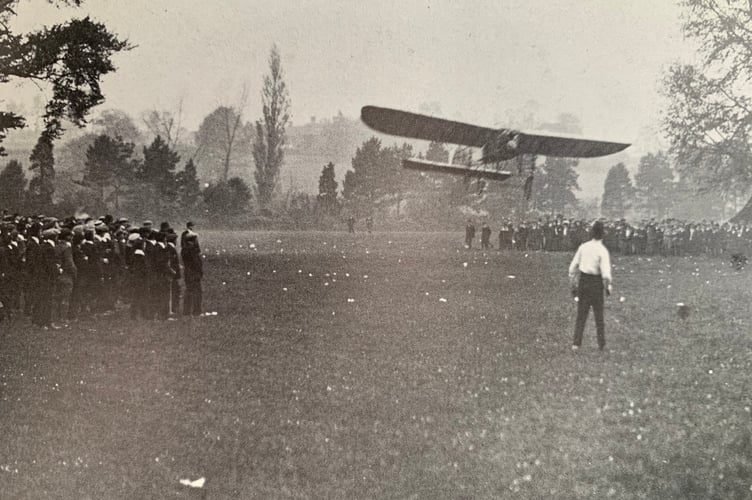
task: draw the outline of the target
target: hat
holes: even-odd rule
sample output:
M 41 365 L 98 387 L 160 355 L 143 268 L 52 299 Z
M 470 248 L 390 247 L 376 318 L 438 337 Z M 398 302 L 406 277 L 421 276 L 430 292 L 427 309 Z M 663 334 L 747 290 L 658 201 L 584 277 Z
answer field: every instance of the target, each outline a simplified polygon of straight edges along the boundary
M 42 231 L 42 237 L 45 238 L 53 238 L 61 233 L 60 232 L 59 230 L 55 228 L 49 228 Z
M 73 234 L 72 230 L 66 227 L 60 230 L 60 234 L 59 237 L 64 239 L 69 237 Z
M 153 224 L 154 223 L 150 220 L 145 220 L 142 225 L 145 227 L 151 228 Z
M 162 232 L 166 232 L 170 229 L 171 229 L 169 222 L 162 222 L 160 225 L 160 231 Z

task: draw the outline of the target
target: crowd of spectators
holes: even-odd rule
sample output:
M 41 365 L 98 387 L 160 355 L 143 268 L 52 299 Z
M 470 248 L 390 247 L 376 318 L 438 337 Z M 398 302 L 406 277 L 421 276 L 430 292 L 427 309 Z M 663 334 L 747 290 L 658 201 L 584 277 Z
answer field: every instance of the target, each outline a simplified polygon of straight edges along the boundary
M 118 306 L 129 307 L 134 317 L 146 319 L 177 319 L 181 301 L 181 279 L 184 284 L 183 316 L 201 314 L 203 265 L 197 236 L 190 221 L 180 237 L 168 223 L 163 221 L 157 230 L 149 220 L 134 226 L 125 218 L 115 219 L 109 215 L 95 219 L 88 217 L 70 217 L 63 220 L 44 216 L 24 217 L 17 215 L 4 215 L 0 221 L 0 320 L 29 318 L 33 324 L 46 329 L 61 327 L 84 316 L 112 314 Z
M 673 219 L 658 220 L 653 219 L 632 223 L 623 219 L 615 221 L 603 221 L 605 228 L 604 244 L 613 253 L 625 255 L 658 255 L 669 256 L 700 255 L 715 256 L 745 254 L 752 243 L 752 227 L 743 224 L 710 222 L 690 222 Z M 574 251 L 589 238 L 590 221 L 559 218 L 552 220 L 536 220 L 520 223 L 502 222 L 498 230 L 497 249 L 528 251 Z M 484 222 L 481 234 L 481 248 L 490 248 L 497 242 L 492 242 L 492 229 Z M 466 246 L 471 247 L 475 234 L 475 226 L 470 219 L 466 228 Z

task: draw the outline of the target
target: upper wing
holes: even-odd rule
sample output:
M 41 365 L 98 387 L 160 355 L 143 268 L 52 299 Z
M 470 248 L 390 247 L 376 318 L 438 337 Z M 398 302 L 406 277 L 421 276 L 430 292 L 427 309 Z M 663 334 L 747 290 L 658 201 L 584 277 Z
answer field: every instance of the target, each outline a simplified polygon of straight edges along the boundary
M 364 106 L 361 111 L 361 118 L 364 123 L 375 130 L 388 134 L 418 139 L 477 147 L 483 147 L 498 131 L 488 128 L 397 110 L 372 106 Z
M 626 149 L 630 144 L 558 136 L 534 134 L 525 132 L 518 134 L 517 152 L 546 156 L 588 158 L 609 155 Z
M 361 111 L 361 120 L 375 130 L 392 135 L 418 139 L 477 147 L 482 147 L 498 137 L 501 132 L 515 136 L 516 146 L 513 154 L 530 154 L 561 157 L 580 157 L 585 158 L 609 155 L 625 149 L 629 144 L 523 132 L 518 133 L 510 130 L 499 130 L 393 109 L 370 106 L 364 106 Z

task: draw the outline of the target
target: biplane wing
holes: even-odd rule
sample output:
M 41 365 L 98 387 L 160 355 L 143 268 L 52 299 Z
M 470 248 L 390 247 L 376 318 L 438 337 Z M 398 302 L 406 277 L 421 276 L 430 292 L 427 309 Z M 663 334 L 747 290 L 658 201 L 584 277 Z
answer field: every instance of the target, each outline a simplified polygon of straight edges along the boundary
M 416 139 L 478 147 L 482 147 L 487 143 L 497 134 L 497 130 L 449 120 L 393 109 L 371 106 L 364 106 L 361 111 L 361 118 L 364 123 L 373 129 L 383 133 Z
M 564 157 L 577 157 L 588 158 L 609 155 L 623 150 L 631 144 L 516 131 L 508 129 L 494 129 L 398 110 L 372 106 L 364 106 L 361 111 L 361 119 L 366 125 L 382 133 L 410 138 L 484 148 L 484 160 L 488 162 L 509 159 L 522 154 Z
M 551 135 L 544 135 L 525 132 L 519 132 L 517 150 L 522 154 L 529 154 L 558 157 L 589 158 L 614 154 L 627 148 L 630 144 L 577 138 Z
M 483 165 L 473 166 L 469 166 L 458 164 L 449 164 L 419 159 L 407 159 L 402 161 L 403 168 L 427 172 L 436 172 L 440 173 L 458 175 L 502 181 L 512 176 L 512 173 L 508 171 L 497 170 L 491 167 Z

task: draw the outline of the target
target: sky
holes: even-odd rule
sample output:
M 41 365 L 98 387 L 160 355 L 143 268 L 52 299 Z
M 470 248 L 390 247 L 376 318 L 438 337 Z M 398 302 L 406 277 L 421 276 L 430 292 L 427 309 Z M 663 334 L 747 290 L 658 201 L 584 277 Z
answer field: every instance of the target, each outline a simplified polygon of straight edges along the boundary
M 134 44 L 133 50 L 115 55 L 116 73 L 106 76 L 102 84 L 107 101 L 101 108 L 119 108 L 135 116 L 148 109 L 171 110 L 182 100 L 185 127 L 195 130 L 203 117 L 222 104 L 236 105 L 244 85 L 249 96 L 244 114 L 253 121 L 261 114 L 260 93 L 272 43 L 278 45 L 290 94 L 293 123 L 302 125 L 314 117 L 329 118 L 341 111 L 345 116 L 357 117 L 362 106 L 370 104 L 416 111 L 434 110 L 444 117 L 490 126 L 509 126 L 517 111 L 532 102 L 541 121 L 554 121 L 561 112 L 579 116 L 585 136 L 629 142 L 649 141 L 657 133 L 663 101 L 659 91 L 661 74 L 672 61 L 691 59 L 694 50 L 680 33 L 680 8 L 671 0 L 503 0 L 485 1 L 373 0 L 357 1 L 335 0 L 260 1 L 252 0 L 88 0 L 79 8 L 53 6 L 42 0 L 21 0 L 12 26 L 21 32 L 72 17 L 91 16 Z M 0 99 L 27 102 L 41 91 L 33 85 L 12 83 L 0 86 Z

